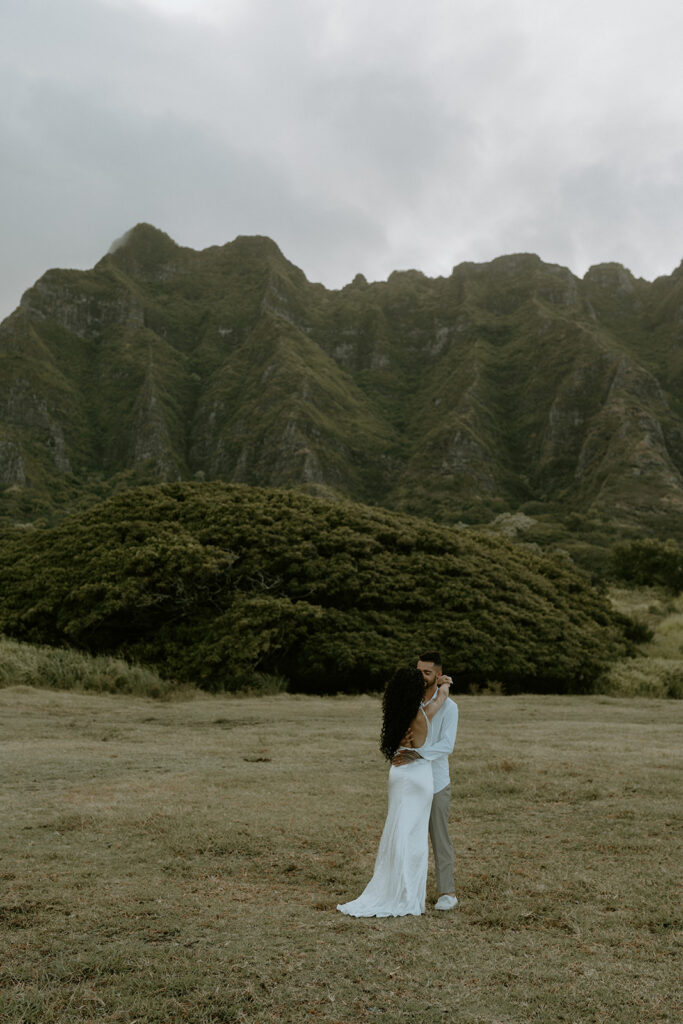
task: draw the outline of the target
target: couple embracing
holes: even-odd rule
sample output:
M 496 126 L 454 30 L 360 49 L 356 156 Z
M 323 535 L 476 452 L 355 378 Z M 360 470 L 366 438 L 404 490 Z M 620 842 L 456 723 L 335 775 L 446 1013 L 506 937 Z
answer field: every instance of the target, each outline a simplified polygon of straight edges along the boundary
M 449 910 L 458 905 L 454 890 L 453 850 L 448 831 L 450 792 L 448 757 L 454 748 L 458 722 L 458 707 L 449 697 L 450 677 L 443 675 L 440 654 L 429 651 L 420 657 L 416 669 L 400 669 L 387 685 L 383 700 L 383 719 L 380 748 L 390 762 L 388 810 L 371 880 L 358 898 L 337 907 L 342 913 L 355 917 L 420 915 L 425 911 L 429 834 L 434 854 L 439 897 L 434 909 Z

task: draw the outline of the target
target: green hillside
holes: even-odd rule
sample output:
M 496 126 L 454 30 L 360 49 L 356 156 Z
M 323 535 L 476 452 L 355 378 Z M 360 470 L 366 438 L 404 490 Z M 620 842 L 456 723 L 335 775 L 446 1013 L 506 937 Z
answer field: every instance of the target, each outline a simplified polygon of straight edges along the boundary
M 622 619 L 612 613 L 606 600 L 577 571 L 503 541 L 348 502 L 334 503 L 292 492 L 223 484 L 177 483 L 137 489 L 117 496 L 50 529 L 18 531 L 0 547 L 0 631 L 20 641 L 75 647 L 94 654 L 109 654 L 154 666 L 167 678 L 190 681 L 208 689 L 236 689 L 256 671 L 288 679 L 292 689 L 315 692 L 360 691 L 381 687 L 394 667 L 416 659 L 423 647 L 440 647 L 458 689 L 495 683 L 510 692 L 521 690 L 584 692 L 590 690 L 609 662 L 626 650 Z
M 570 548 L 580 559 L 582 547 L 605 548 L 614 536 L 683 536 L 683 349 L 680 332 L 683 268 L 652 283 L 634 279 L 624 268 L 610 264 L 592 268 L 583 280 L 532 255 L 503 256 L 487 264 L 461 264 L 446 278 L 430 279 L 416 271 L 396 272 L 385 282 L 369 283 L 360 276 L 338 292 L 310 283 L 268 238 L 243 238 L 199 252 L 178 246 L 162 232 L 145 224 L 136 227 L 90 271 L 49 270 L 24 296 L 20 306 L 0 327 L 0 513 L 6 522 L 55 521 L 81 504 L 134 484 L 199 479 L 282 487 L 377 505 L 446 522 L 496 525 L 496 516 L 527 515 L 527 541 Z

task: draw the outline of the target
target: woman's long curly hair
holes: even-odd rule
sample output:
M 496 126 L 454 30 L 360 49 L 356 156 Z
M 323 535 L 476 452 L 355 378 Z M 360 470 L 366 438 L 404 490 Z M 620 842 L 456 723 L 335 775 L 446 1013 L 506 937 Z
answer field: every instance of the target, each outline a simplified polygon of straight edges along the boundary
M 383 698 L 383 719 L 380 743 L 380 749 L 388 761 L 392 759 L 411 723 L 417 714 L 424 695 L 425 687 L 422 674 L 418 669 L 404 668 L 397 671 L 386 687 Z

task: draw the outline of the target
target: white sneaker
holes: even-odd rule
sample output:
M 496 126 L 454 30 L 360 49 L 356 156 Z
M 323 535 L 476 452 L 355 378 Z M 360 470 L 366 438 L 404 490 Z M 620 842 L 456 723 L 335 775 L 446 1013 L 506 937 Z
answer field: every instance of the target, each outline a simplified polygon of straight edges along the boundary
M 450 910 L 456 907 L 458 903 L 457 897 L 446 894 L 442 894 L 435 904 L 433 909 L 445 911 Z

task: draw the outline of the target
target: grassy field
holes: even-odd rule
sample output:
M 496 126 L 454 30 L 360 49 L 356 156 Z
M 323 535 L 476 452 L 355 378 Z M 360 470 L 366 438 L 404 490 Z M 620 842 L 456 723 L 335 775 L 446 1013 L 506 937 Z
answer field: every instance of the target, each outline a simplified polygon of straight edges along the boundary
M 681 863 L 680 834 L 676 834 L 677 773 L 683 708 L 681 702 L 601 697 L 460 697 L 461 727 L 454 757 L 452 819 L 460 909 L 444 915 L 429 909 L 422 918 L 351 920 L 335 912 L 336 903 L 357 896 L 371 873 L 386 806 L 386 769 L 377 750 L 379 703 L 376 698 L 220 697 L 162 702 L 138 698 L 13 687 L 0 690 L 0 733 L 2 737 L 0 1018 L 5 1023 L 248 1024 L 459 1021 L 474 1024 L 577 1022 L 680 1022 L 683 1007 L 677 998 L 675 877 Z

